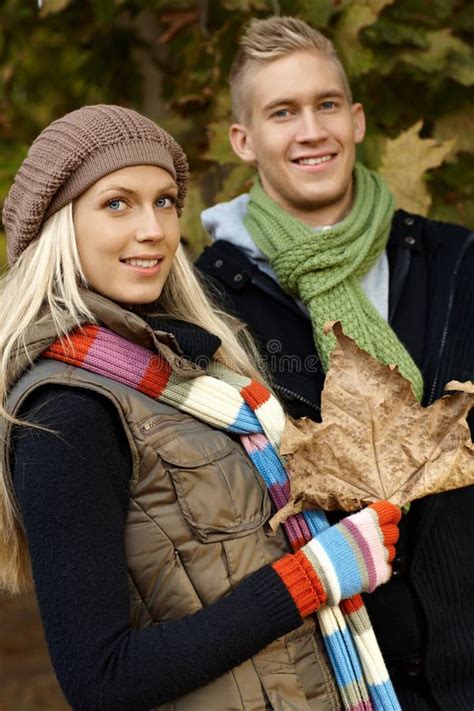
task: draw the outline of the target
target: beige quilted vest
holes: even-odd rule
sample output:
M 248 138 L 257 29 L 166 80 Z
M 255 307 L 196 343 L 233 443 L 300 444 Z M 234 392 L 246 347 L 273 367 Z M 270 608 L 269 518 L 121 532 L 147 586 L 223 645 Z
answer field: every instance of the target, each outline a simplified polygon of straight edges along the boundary
M 269 528 L 270 503 L 265 485 L 239 444 L 222 432 L 121 384 L 63 363 L 45 360 L 27 371 L 12 390 L 9 402 L 10 411 L 15 413 L 32 390 L 48 382 L 91 389 L 102 394 L 114 403 L 121 418 L 133 458 L 129 507 L 125 530 L 131 610 L 131 626 L 138 630 L 161 621 L 175 620 L 197 611 L 226 595 L 249 574 L 289 551 L 283 532 L 272 533 Z M 260 711 L 271 709 L 278 711 L 335 711 L 340 709 L 339 697 L 329 668 L 319 632 L 315 628 L 313 619 L 306 619 L 303 625 L 211 683 L 159 708 L 164 711 Z

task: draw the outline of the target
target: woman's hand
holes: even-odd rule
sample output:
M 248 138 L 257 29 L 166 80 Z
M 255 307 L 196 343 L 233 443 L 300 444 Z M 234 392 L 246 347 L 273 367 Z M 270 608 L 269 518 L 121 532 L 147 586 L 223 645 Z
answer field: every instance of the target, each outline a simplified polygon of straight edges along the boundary
M 277 561 L 272 565 L 288 588 L 302 616 L 311 614 L 324 604 L 336 605 L 343 599 L 349 598 L 361 592 L 371 592 L 379 585 L 386 582 L 391 577 L 392 568 L 390 564 L 395 555 L 395 545 L 399 537 L 398 524 L 401 515 L 399 508 L 386 501 L 382 501 L 370 505 L 358 513 L 349 516 L 311 540 L 300 550 Z

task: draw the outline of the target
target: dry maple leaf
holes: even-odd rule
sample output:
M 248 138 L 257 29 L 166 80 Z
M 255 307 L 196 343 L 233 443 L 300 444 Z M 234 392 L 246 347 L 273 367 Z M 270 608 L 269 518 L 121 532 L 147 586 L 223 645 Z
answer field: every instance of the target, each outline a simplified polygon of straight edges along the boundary
M 417 498 L 474 483 L 474 452 L 466 417 L 474 402 L 474 384 L 452 381 L 445 389 L 458 391 L 443 397 L 427 408 L 423 408 L 414 397 L 410 383 L 399 373 L 398 368 L 381 364 L 364 351 L 343 333 L 340 323 L 330 324 L 338 344 L 332 353 L 322 397 L 322 424 L 306 418 L 287 422 L 279 452 L 285 457 L 291 480 L 291 502 L 274 517 L 273 523 L 281 523 L 292 513 L 311 508 L 354 510 L 376 500 L 386 499 L 400 506 Z
M 452 150 L 455 138 L 441 142 L 430 138 L 420 138 L 419 133 L 422 126 L 422 120 L 418 122 L 392 140 L 387 141 L 381 164 L 378 172 L 386 180 L 396 199 L 397 207 L 423 215 L 427 214 L 431 201 L 424 179 L 425 170 L 439 166 Z

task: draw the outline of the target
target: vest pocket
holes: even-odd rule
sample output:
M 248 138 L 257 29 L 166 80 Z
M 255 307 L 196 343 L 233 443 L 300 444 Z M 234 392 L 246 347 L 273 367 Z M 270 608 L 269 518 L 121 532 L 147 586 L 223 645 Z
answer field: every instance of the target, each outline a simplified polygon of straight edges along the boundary
M 186 418 L 186 427 L 180 427 L 183 423 L 174 422 L 173 437 L 153 443 L 172 481 L 183 517 L 197 539 L 203 542 L 215 542 L 247 535 L 261 527 L 270 516 L 270 502 L 264 482 L 238 444 L 226 435 L 190 418 Z

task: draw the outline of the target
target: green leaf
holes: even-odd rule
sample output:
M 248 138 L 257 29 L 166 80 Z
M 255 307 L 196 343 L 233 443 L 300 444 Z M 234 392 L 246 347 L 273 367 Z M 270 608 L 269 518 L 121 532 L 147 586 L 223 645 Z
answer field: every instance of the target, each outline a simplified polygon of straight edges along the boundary
M 249 190 L 256 174 L 255 168 L 252 166 L 245 163 L 241 163 L 231 168 L 223 182 L 222 188 L 216 196 L 216 202 L 227 201 L 232 199 L 240 194 Z
M 16 173 L 27 153 L 28 147 L 23 144 L 0 141 L 0 151 L 2 159 L 0 163 L 0 200 L 3 200 L 9 189 Z
M 395 0 L 353 0 L 342 14 L 337 24 L 334 40 L 342 58 L 349 75 L 356 76 L 367 72 L 376 65 L 375 54 L 371 48 L 363 45 L 360 41 L 359 34 L 363 28 L 373 24 L 384 7 L 390 4 Z
M 474 15 L 471 3 L 466 3 L 466 7 L 460 7 L 458 13 L 452 20 L 452 26 L 454 30 L 463 33 L 474 32 Z
M 117 13 L 117 5 L 122 3 L 117 2 L 117 0 L 89 0 L 92 6 L 94 13 L 96 19 L 99 23 L 104 24 L 112 22 Z
M 214 161 L 220 164 L 240 164 L 240 160 L 232 150 L 229 139 L 229 119 L 224 119 L 218 122 L 212 122 L 209 124 L 208 131 L 210 138 L 210 145 L 208 150 L 203 154 L 203 158 L 209 161 Z
M 321 0 L 217 0 L 212 3 L 177 0 L 92 0 L 86 2 L 47 0 L 41 14 L 36 1 L 2 0 L 0 18 L 0 200 L 5 195 L 27 147 L 41 129 L 53 119 L 82 105 L 92 103 L 118 103 L 141 110 L 169 130 L 183 146 L 189 158 L 194 185 L 199 186 L 199 194 L 193 192 L 193 205 L 200 195 L 205 204 L 232 197 L 248 188 L 255 169 L 240 162 L 232 152 L 227 135 L 231 117 L 227 78 L 242 29 L 251 18 L 279 14 L 300 17 L 326 33 L 339 47 L 354 89 L 354 96 L 363 102 L 367 117 L 367 138 L 357 151 L 359 159 L 374 169 L 380 165 L 386 145 L 422 117 L 426 120 L 424 133 L 442 142 L 457 134 L 458 142 L 443 164 L 423 177 L 422 183 L 434 200 L 429 213 L 472 225 L 473 212 L 472 137 L 474 133 L 466 88 L 472 86 L 473 78 L 474 13 L 468 0 Z M 171 28 L 165 14 L 194 11 L 194 19 L 180 28 L 162 45 L 159 36 Z M 185 224 L 191 240 L 201 239 L 196 215 Z
M 301 3 L 301 14 L 304 20 L 316 28 L 326 28 L 331 18 L 337 13 L 341 11 L 337 3 L 332 0 L 303 0 Z
M 472 158 L 472 153 L 464 152 L 457 155 L 456 162 L 446 162 L 431 174 L 430 188 L 434 199 L 433 204 L 429 214 L 436 219 L 448 220 L 460 223 L 474 230 L 474 164 Z
M 417 47 L 425 48 L 427 45 L 426 33 L 420 27 L 394 21 L 384 16 L 371 26 L 364 28 L 363 33 L 363 37 L 373 45 L 377 45 L 381 49 L 384 45 L 393 46 L 411 45 Z
M 453 148 L 447 158 L 453 161 L 459 152 L 467 152 L 474 153 L 474 109 L 469 107 L 462 110 L 454 111 L 449 113 L 438 119 L 435 123 L 433 134 L 438 141 L 446 141 L 447 139 L 456 138 Z
M 357 159 L 369 168 L 374 169 L 378 168 L 385 148 L 386 138 L 379 132 L 368 131 L 364 139 L 363 143 L 357 146 Z
M 439 26 L 440 22 L 445 22 L 455 10 L 455 4 L 456 0 L 397 0 L 386 13 L 386 16 L 392 19 L 421 29 L 425 26 L 430 29 L 435 26 Z
M 189 251 L 192 256 L 197 256 L 206 244 L 209 243 L 209 238 L 202 225 L 200 217 L 201 213 L 206 207 L 202 197 L 200 188 L 198 182 L 192 181 L 189 186 L 184 209 L 181 218 L 181 233 L 186 240 L 189 246 Z
M 443 74 L 466 86 L 474 85 L 474 58 L 468 45 L 458 37 L 454 36 L 450 27 L 426 33 L 427 48 L 423 50 L 406 50 L 399 55 L 399 59 L 427 74 Z

